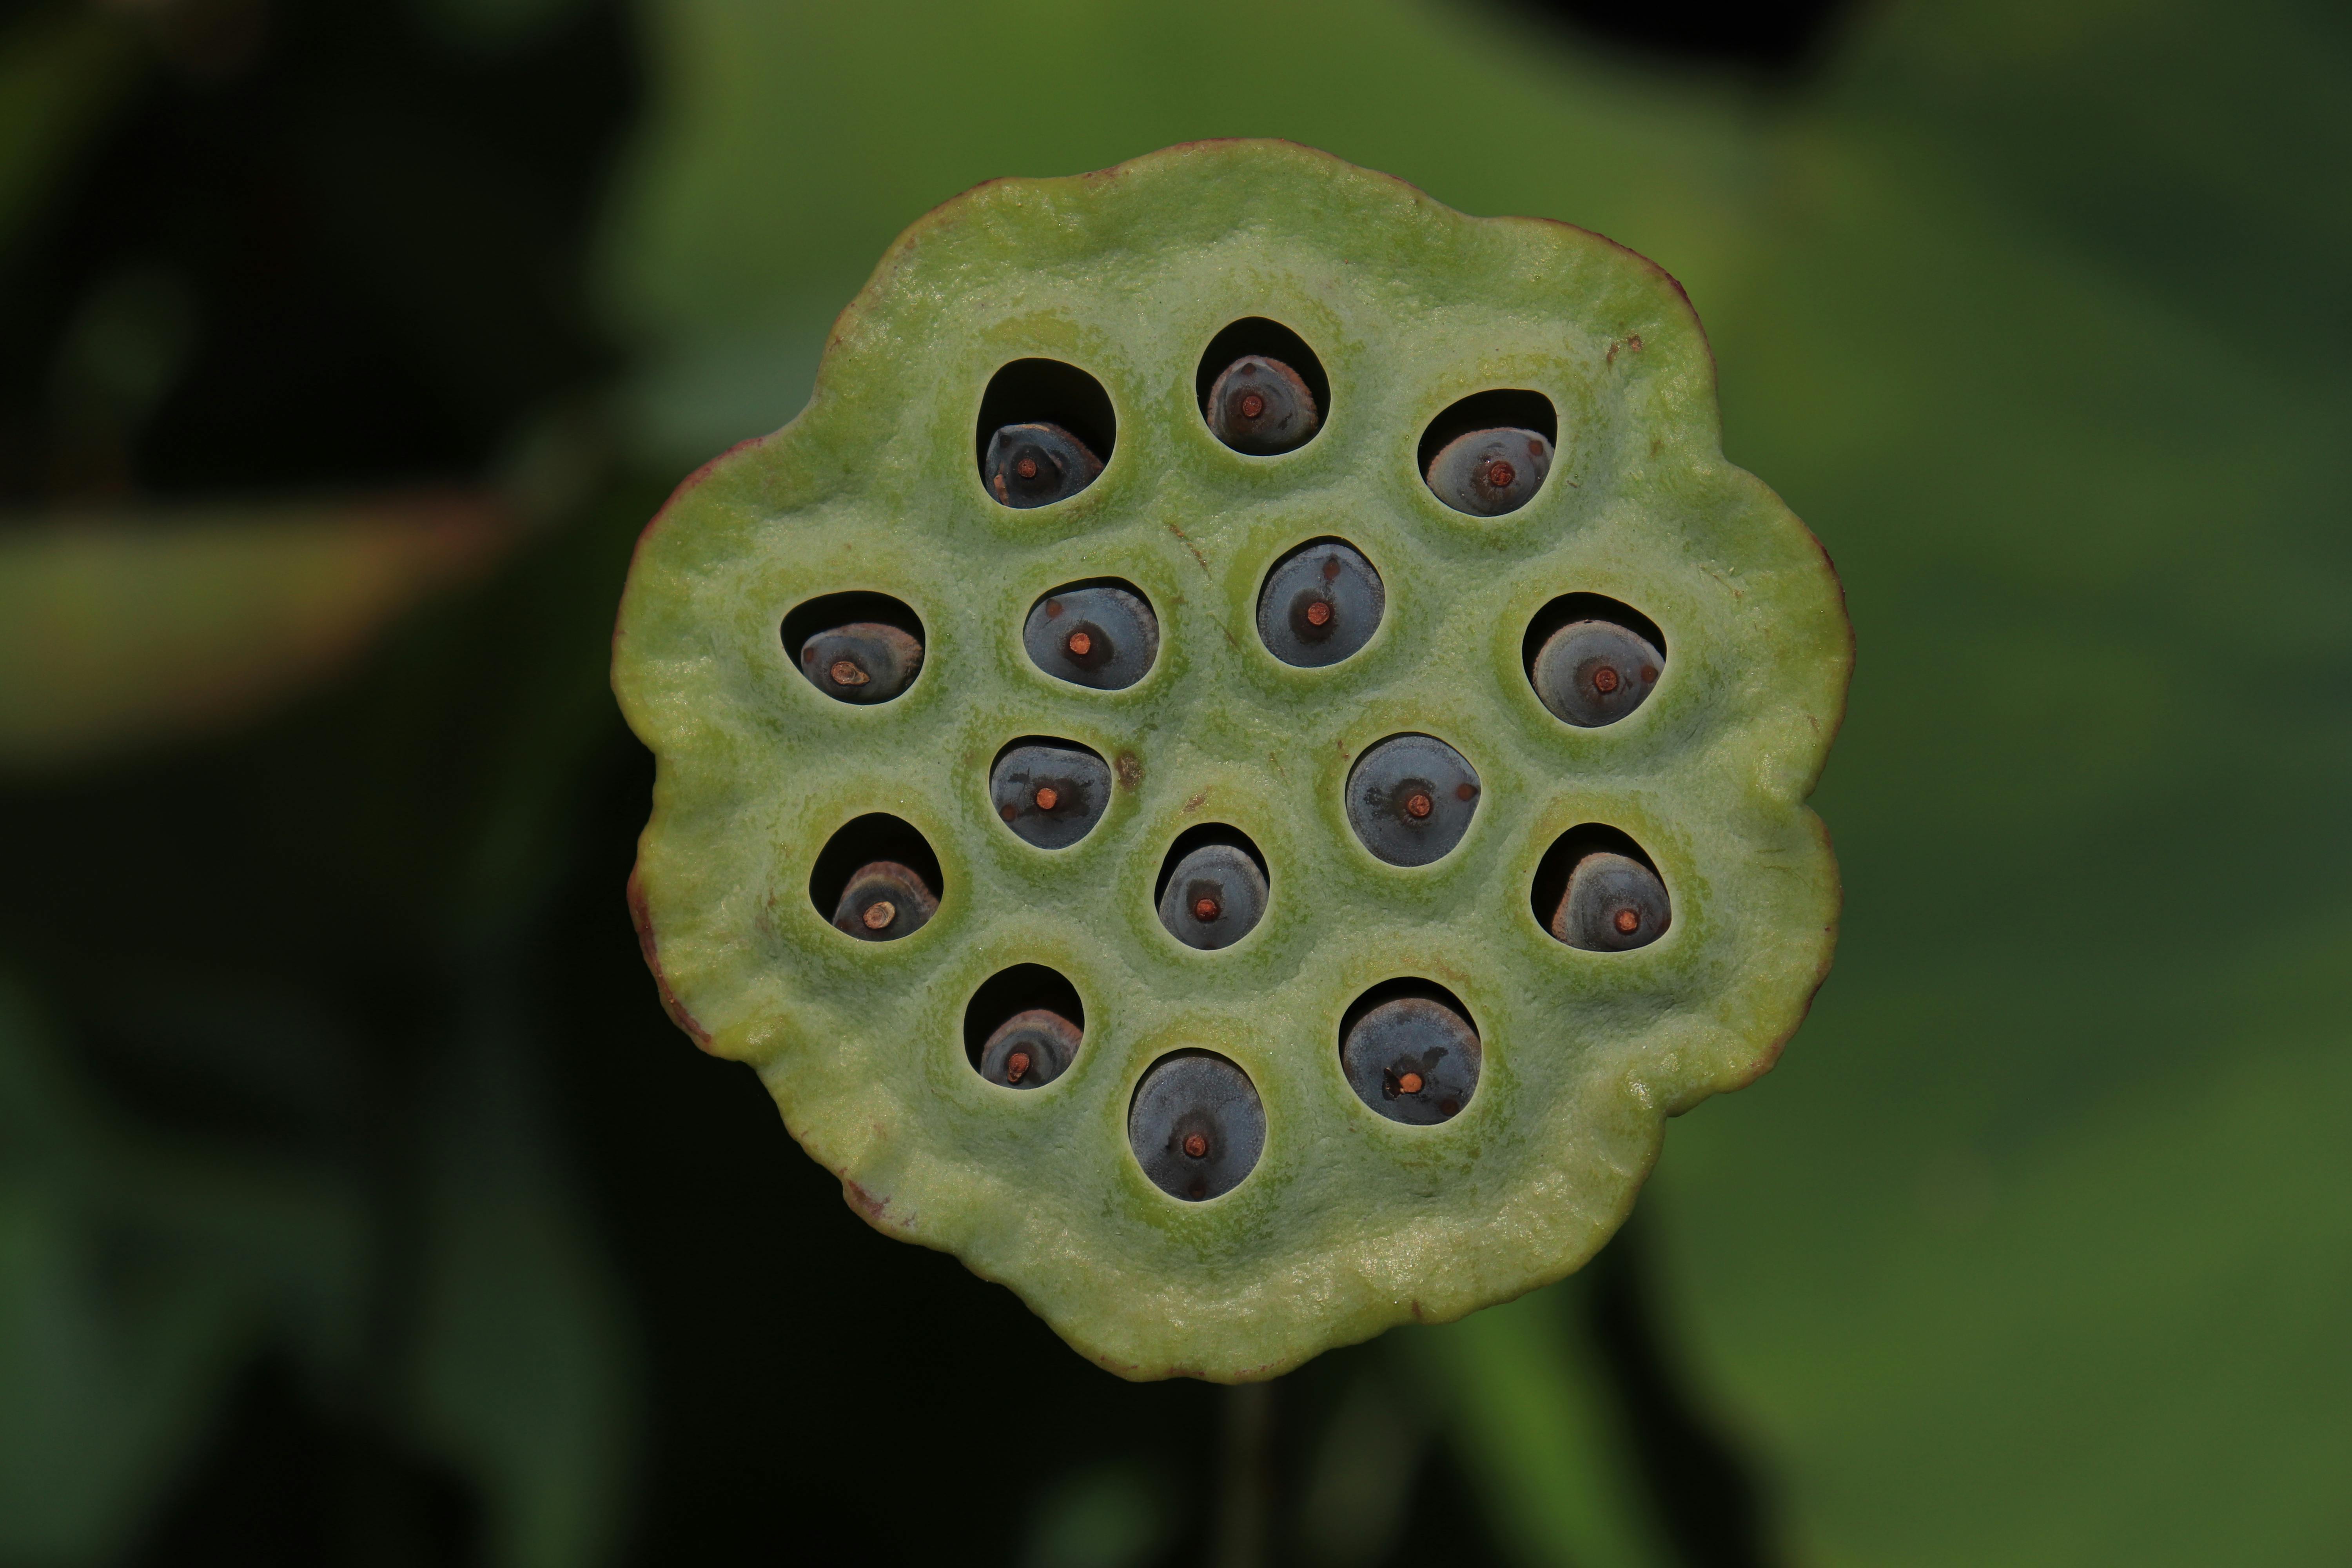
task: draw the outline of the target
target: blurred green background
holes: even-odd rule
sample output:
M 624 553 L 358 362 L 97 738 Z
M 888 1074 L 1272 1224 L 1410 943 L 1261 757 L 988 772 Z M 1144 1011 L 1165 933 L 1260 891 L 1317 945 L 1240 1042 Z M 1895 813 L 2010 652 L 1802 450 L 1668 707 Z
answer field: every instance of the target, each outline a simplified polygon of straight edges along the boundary
M 2339 1564 L 2352 1559 L 2352 16 L 2315 0 L 1986 0 L 1701 11 L 1425 0 L 1163 1 L 38 0 L 0 23 L 0 1563 L 592 1564 L 646 1562 L 1717 1565 Z M 1849 886 L 1838 968 L 1777 1071 L 1676 1122 L 1634 1222 L 1582 1277 L 1466 1321 L 1331 1353 L 1256 1394 L 1109 1378 L 954 1262 L 872 1235 L 790 1142 L 750 1071 L 700 1057 L 661 1016 L 620 897 L 651 775 L 604 688 L 609 622 L 635 531 L 685 470 L 800 407 L 829 321 L 906 222 L 985 177 L 1081 172 L 1187 138 L 1282 134 L 1402 176 L 1464 210 L 1564 217 L 1644 251 L 1686 284 L 1719 353 L 1728 453 L 1779 489 L 1837 558 L 1860 640 L 1850 720 L 1820 795 Z

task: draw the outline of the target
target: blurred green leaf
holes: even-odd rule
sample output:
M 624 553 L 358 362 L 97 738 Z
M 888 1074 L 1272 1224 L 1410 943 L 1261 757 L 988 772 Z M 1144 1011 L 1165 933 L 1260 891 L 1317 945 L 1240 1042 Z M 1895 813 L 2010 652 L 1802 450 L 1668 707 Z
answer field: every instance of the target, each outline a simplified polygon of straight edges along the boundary
M 2344 1120 L 2352 869 L 2352 619 L 2341 302 L 2298 289 L 2345 274 L 2343 115 L 2352 75 L 2291 12 L 2180 6 L 2042 11 L 1916 7 L 1891 16 L 1785 137 L 1781 195 L 1752 279 L 1715 314 L 1732 454 L 1770 478 L 1823 536 L 1844 571 L 1861 650 L 1852 710 L 1819 804 L 1837 832 L 1850 894 L 1837 973 L 1780 1070 L 1675 1130 L 1657 1182 L 1685 1327 L 1782 1480 L 1797 1552 L 1818 1564 L 2332 1563 L 2352 1550 L 2337 1476 L 2352 1464 L 2352 1352 L 2332 1321 L 2352 1280 L 2352 1145 Z M 2281 89 L 2237 68 L 2251 58 L 2286 62 Z M 2325 182 L 2274 178 L 2318 161 Z
M 67 164 L 140 77 L 142 50 L 129 22 L 93 4 L 38 11 L 0 32 L 0 250 L 5 250 L 52 189 Z
M 55 519 L 0 530 L 0 769 L 59 768 L 245 721 L 334 675 L 401 614 L 441 588 L 475 577 L 518 536 L 508 508 L 482 494 L 452 491 L 333 506 Z
M 1569 1568 L 1659 1568 L 1674 1560 L 1648 1511 L 1649 1498 L 1632 1466 L 1621 1412 L 1573 1309 L 1589 1287 L 1580 1276 L 1442 1327 L 1402 1331 L 1400 1351 L 1419 1365 L 1434 1405 L 1446 1416 L 1465 1468 L 1483 1495 L 1493 1529 L 1519 1562 Z
M 64 1564 L 112 1560 L 138 1535 L 152 1500 L 174 1477 L 229 1378 L 267 1336 L 289 1337 L 317 1363 L 348 1360 L 353 1349 L 362 1260 L 362 1229 L 352 1194 L 312 1170 L 220 1159 L 142 1139 L 104 1114 L 44 1037 L 27 1001 L 12 987 L 0 985 L 0 1561 Z
M 465 1048 L 454 1054 L 427 1134 L 433 1163 L 425 1197 L 427 1238 L 409 1394 L 421 1436 L 482 1481 L 488 1521 L 488 1560 L 509 1568 L 573 1568 L 615 1556 L 629 1498 L 629 1406 L 634 1370 L 617 1289 L 544 1125 L 546 1091 L 529 1068 L 508 1009 L 483 1006 Z

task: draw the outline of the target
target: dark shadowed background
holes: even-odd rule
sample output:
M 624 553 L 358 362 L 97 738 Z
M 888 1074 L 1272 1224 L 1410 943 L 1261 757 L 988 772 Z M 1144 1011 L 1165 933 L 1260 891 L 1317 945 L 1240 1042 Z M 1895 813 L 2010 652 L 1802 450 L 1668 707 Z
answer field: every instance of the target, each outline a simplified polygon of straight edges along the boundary
M 2340 6 L 2275 0 L 2042 0 L 1696 7 L 1380 0 L 803 4 L 796 0 L 18 0 L 0 16 L 0 1564 L 589 1564 L 800 1560 L 1045 1565 L 1499 1563 L 1639 1568 L 2345 1563 L 2352 1547 L 2352 23 Z M 700 1056 L 661 1016 L 620 897 L 652 776 L 604 685 L 610 621 L 635 532 L 686 470 L 799 409 L 828 323 L 900 226 L 984 177 L 1076 173 L 1189 138 L 1283 134 L 1403 176 L 1464 210 L 1563 217 L 1643 250 L 1686 284 L 1718 350 L 1729 455 L 1776 486 L 1837 557 L 1860 639 L 1852 714 L 1821 794 L 1849 888 L 1839 967 L 1777 1071 L 1677 1122 L 1636 1219 L 1582 1277 L 1465 1321 L 1328 1354 L 1258 1394 L 1110 1378 L 951 1259 L 877 1237 L 792 1143 L 751 1071 Z

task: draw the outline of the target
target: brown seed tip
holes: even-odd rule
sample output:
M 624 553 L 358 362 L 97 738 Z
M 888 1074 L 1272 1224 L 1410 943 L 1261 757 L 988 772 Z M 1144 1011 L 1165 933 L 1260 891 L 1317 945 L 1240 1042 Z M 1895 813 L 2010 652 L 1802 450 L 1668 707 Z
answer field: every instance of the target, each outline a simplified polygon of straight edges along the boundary
M 1333 607 L 1328 603 L 1318 600 L 1309 604 L 1305 613 L 1306 618 L 1310 625 L 1319 627 L 1328 625 L 1333 616 Z
M 1407 1094 L 1417 1094 L 1423 1086 L 1423 1080 L 1419 1074 L 1408 1071 L 1401 1076 L 1398 1081 L 1398 1086 L 1401 1091 Z
M 898 911 L 891 901 L 885 900 L 871 904 L 863 912 L 861 918 L 862 922 L 868 931 L 879 931 L 892 923 Z
M 1265 398 L 1255 391 L 1244 395 L 1239 403 L 1239 409 L 1244 418 L 1255 419 L 1262 416 L 1265 408 Z
M 1408 816 L 1416 819 L 1427 818 L 1433 809 L 1433 802 L 1428 794 L 1416 792 L 1405 801 L 1405 810 Z
M 1474 800 L 1478 791 L 1475 785 L 1466 781 L 1457 784 L 1455 792 L 1457 799 L 1466 803 Z
M 1653 683 L 1657 679 L 1658 672 L 1655 667 L 1644 665 L 1641 671 L 1641 677 L 1644 683 Z
M 1209 1151 L 1209 1142 L 1205 1135 L 1197 1131 L 1188 1135 L 1183 1141 L 1181 1146 L 1185 1154 L 1194 1159 L 1204 1158 Z
M 1012 823 L 1017 818 L 1018 809 L 1016 805 L 1008 803 L 1002 808 L 1001 816 L 1008 823 Z
M 828 676 L 835 685 L 854 687 L 867 684 L 869 678 L 866 673 L 851 659 L 845 658 L 835 660 L 828 668 Z
M 1612 923 L 1620 933 L 1629 935 L 1636 931 L 1641 924 L 1640 913 L 1633 907 L 1622 908 L 1614 913 Z
M 1051 786 L 1042 786 L 1036 790 L 1034 798 L 1037 809 L 1041 811 L 1052 811 L 1059 801 L 1058 792 Z
M 1209 923 L 1218 919 L 1222 911 L 1219 902 L 1213 897 L 1204 896 L 1196 900 L 1192 906 L 1192 911 L 1195 919 L 1202 923 Z
M 1024 480 L 1033 480 L 1038 476 L 1039 465 L 1034 458 L 1023 457 L 1014 465 L 1014 472 Z
M 1066 640 L 1066 647 L 1071 657 L 1083 658 L 1090 653 L 1093 644 L 1091 637 L 1086 631 L 1076 631 L 1072 633 Z
M 1595 670 L 1591 678 L 1591 684 L 1597 691 L 1604 695 L 1614 692 L 1620 686 L 1620 677 L 1614 668 L 1604 664 Z
M 1006 1065 L 1006 1079 L 1008 1083 L 1017 1084 L 1028 1070 L 1031 1065 L 1031 1058 L 1024 1052 L 1015 1051 L 1009 1056 Z
M 1496 489 L 1507 489 L 1514 483 L 1517 476 L 1514 467 L 1507 461 L 1496 459 L 1488 466 L 1486 477 L 1489 486 Z

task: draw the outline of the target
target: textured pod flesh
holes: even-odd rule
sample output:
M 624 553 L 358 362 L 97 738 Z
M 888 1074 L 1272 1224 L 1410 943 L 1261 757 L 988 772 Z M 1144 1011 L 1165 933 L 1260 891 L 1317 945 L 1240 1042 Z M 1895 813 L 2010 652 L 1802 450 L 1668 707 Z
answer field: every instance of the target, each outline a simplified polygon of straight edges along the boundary
M 1553 222 L 1464 217 L 1397 182 L 1291 144 L 1240 142 L 1173 149 L 1088 178 L 993 182 L 921 219 L 835 330 L 810 405 L 790 427 L 708 467 L 662 511 L 638 548 L 616 633 L 614 686 L 660 771 L 631 898 L 665 1005 L 706 1049 L 755 1064 L 795 1136 L 875 1226 L 956 1255 L 1011 1288 L 1086 1354 L 1129 1376 L 1264 1377 L 1400 1322 L 1452 1319 L 1574 1270 L 1614 1231 L 1658 1150 L 1665 1118 L 1767 1068 L 1825 972 L 1839 897 L 1822 827 L 1804 805 L 1841 717 L 1851 648 L 1835 578 L 1813 539 L 1767 488 L 1722 456 L 1711 359 L 1689 304 L 1664 272 L 1603 238 Z M 1026 356 L 1058 360 L 1098 382 L 1117 415 L 1117 460 L 1064 502 L 1027 510 L 1000 504 L 975 476 L 977 415 L 992 376 Z M 1402 1126 L 1366 1110 L 1336 1049 L 1344 1015 L 1376 985 L 1438 975 L 1475 1022 L 1483 1057 L 1475 1095 L 1442 1125 Z M 1561 723 L 1529 690 L 1524 639 L 1547 605 L 1579 594 L 1628 605 L 1661 628 L 1676 667 L 1635 713 L 1599 730 Z M 1171 1194 L 1142 1163 L 1129 1118 L 1147 1073 L 1192 1051 L 1222 1057 L 1253 1086 L 1264 1140 L 1246 1178 L 1210 1202 Z M 1240 318 L 1277 321 L 1319 356 L 1336 416 L 1279 462 L 1246 459 L 1213 437 L 1190 393 L 1211 340 Z M 1481 519 L 1441 502 L 1420 473 L 1419 443 L 1447 408 L 1496 387 L 1540 393 L 1559 416 L 1552 472 L 1516 512 Z M 1671 928 L 1639 950 L 1597 954 L 1556 941 L 1531 907 L 1540 863 L 1563 835 L 1593 823 L 1639 842 L 1675 894 Z M 1477 815 L 1451 855 L 1407 868 L 1365 852 L 1346 812 L 1353 763 L 1388 736 L 1441 735 L 1478 774 Z M 1380 634 L 1343 663 L 1297 669 L 1268 655 L 1253 620 L 1267 572 L 1307 535 L 1343 532 L 1388 585 Z M 953 895 L 904 941 L 846 941 L 804 892 L 832 836 L 874 812 L 920 833 Z M 775 631 L 792 606 L 849 591 L 891 596 L 925 626 L 923 675 L 887 705 L 842 704 L 803 679 Z M 1085 1047 L 1046 1092 L 1008 1093 L 972 1070 L 965 1009 L 992 975 L 1027 963 L 1061 973 L 1084 999 Z M 1207 952 L 1169 940 L 1155 897 L 1170 846 L 1207 821 L 1247 834 L 1282 892 L 1245 942 Z M 1155 659 L 1132 685 L 1089 688 L 1032 658 L 1023 633 L 1043 595 L 1115 578 L 1157 611 Z M 1112 768 L 1110 804 L 1083 840 L 1044 854 L 995 816 L 987 777 L 1009 742 L 1045 734 L 1090 749 Z

